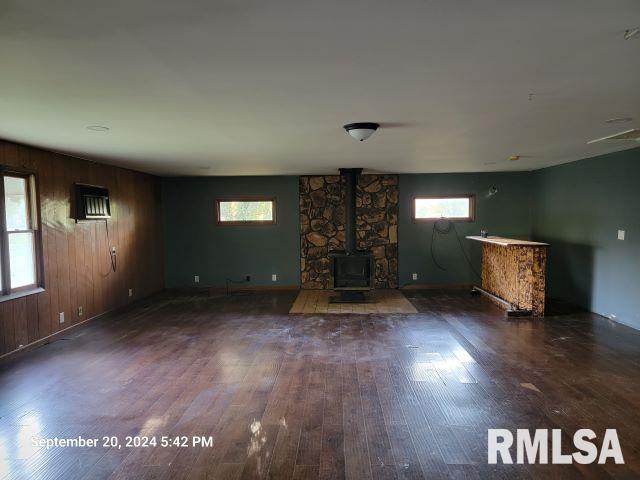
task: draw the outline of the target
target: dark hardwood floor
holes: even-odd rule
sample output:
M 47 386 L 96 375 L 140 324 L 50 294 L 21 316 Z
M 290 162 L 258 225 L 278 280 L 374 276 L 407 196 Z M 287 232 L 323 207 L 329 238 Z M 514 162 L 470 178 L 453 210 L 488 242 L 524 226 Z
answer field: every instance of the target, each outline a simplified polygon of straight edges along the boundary
M 419 314 L 323 315 L 287 315 L 297 292 L 262 293 L 214 297 L 164 293 L 118 314 L 103 317 L 69 332 L 67 337 L 0 362 L 0 478 L 58 479 L 194 479 L 281 478 L 285 479 L 454 478 L 639 478 L 640 470 L 640 333 L 592 314 L 557 310 L 544 320 L 510 319 L 485 299 L 460 291 L 407 291 Z M 560 428 L 570 436 L 577 428 L 592 428 L 601 440 L 605 428 L 617 428 L 626 465 L 486 465 L 487 428 Z M 102 446 L 102 437 L 138 436 L 213 436 L 212 447 L 172 447 L 122 448 Z M 100 438 L 96 448 L 51 448 L 33 446 L 31 438 Z

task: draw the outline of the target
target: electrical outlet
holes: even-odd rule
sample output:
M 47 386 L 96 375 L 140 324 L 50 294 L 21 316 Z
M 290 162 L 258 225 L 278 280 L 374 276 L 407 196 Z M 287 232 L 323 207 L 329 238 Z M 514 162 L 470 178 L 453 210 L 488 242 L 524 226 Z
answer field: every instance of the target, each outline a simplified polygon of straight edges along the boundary
M 59 323 L 62 324 L 65 322 L 65 316 L 64 312 L 60 312 L 59 315 Z
M 275 282 L 277 281 L 277 274 L 272 274 L 272 281 Z
M 195 275 L 194 278 L 194 283 L 198 283 L 200 282 L 200 278 L 199 275 Z
M 83 316 L 83 308 L 84 307 L 80 306 L 78 308 L 78 316 L 81 317 Z
M 133 296 L 133 290 L 130 288 L 128 291 L 128 296 L 131 297 Z
M 417 280 L 418 278 L 418 274 L 416 273 L 412 273 L 412 280 Z
M 625 230 L 618 230 L 617 235 L 617 239 L 620 240 L 625 240 Z
M 245 280 L 246 282 L 250 282 L 251 281 L 251 277 L 250 275 L 246 275 Z

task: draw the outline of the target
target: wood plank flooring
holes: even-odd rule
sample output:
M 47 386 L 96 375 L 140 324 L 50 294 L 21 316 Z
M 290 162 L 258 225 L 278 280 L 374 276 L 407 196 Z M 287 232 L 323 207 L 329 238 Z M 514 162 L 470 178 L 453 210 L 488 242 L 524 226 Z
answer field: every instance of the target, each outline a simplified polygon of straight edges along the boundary
M 162 294 L 118 314 L 109 315 L 71 331 L 68 336 L 29 352 L 22 352 L 0 363 L 0 479 L 346 479 L 638 478 L 640 470 L 640 333 L 591 314 L 549 310 L 545 320 L 505 319 L 504 312 L 485 299 L 457 291 L 406 291 L 418 314 L 288 314 L 298 292 L 259 293 L 225 296 Z M 601 439 L 605 428 L 617 428 L 626 465 L 486 465 L 487 428 L 559 428 L 571 436 L 577 428 L 593 428 Z M 213 436 L 212 447 L 148 447 L 46 448 L 32 445 L 31 438 L 77 437 L 117 437 L 122 443 L 127 435 Z
M 330 297 L 336 295 L 335 291 L 327 290 L 301 290 L 293 304 L 289 313 L 294 314 L 346 313 L 361 314 L 390 313 L 418 313 L 416 309 L 407 299 L 400 290 L 384 289 L 377 289 L 372 292 L 374 302 L 368 303 L 330 303 Z

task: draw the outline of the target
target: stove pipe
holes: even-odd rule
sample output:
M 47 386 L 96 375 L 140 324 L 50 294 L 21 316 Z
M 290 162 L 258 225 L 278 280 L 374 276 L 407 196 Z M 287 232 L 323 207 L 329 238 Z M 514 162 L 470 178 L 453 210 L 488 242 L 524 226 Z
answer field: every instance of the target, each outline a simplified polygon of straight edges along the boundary
M 356 253 L 356 192 L 358 176 L 362 173 L 362 168 L 340 168 L 340 174 L 344 176 L 346 181 L 345 187 L 345 249 L 347 254 L 352 254 Z

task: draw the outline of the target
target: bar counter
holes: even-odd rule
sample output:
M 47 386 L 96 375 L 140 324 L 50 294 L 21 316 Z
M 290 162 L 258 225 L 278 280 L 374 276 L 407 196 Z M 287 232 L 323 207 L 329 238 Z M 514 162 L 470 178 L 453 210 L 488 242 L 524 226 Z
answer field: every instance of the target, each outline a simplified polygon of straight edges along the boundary
M 475 236 L 468 236 L 467 239 L 481 242 L 483 247 L 482 260 L 482 289 L 477 289 L 489 296 L 498 305 L 508 310 L 510 314 L 517 314 L 539 316 L 544 316 L 545 300 L 545 282 L 547 249 L 550 245 L 545 243 L 491 236 L 487 237 Z

